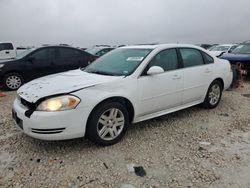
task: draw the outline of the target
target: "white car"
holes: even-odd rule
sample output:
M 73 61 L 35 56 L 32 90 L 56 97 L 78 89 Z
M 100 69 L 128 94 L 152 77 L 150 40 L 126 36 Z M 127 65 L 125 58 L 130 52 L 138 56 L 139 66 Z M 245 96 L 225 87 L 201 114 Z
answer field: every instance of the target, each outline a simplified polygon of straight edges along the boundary
M 201 48 L 192 45 L 170 44 L 163 45 L 129 46 L 116 49 L 98 59 L 91 64 L 84 70 L 75 70 L 48 76 L 34 80 L 24 85 L 17 91 L 18 96 L 14 102 L 13 109 L 13 116 L 18 126 L 22 129 L 24 133 L 32 137 L 45 140 L 58 140 L 69 139 L 86 136 L 95 143 L 102 145 L 111 145 L 116 143 L 124 136 L 129 124 L 139 122 L 186 108 L 202 103 L 207 108 L 213 108 L 217 106 L 220 101 L 223 89 L 227 89 L 230 85 L 232 80 L 232 74 L 229 62 L 212 56 Z
M 219 45 L 215 46 L 210 49 L 209 48 L 210 53 L 217 57 L 221 56 L 223 53 L 229 53 L 238 46 L 235 44 L 222 44 L 224 45 Z
M 2 60 L 11 59 L 16 57 L 16 50 L 13 45 L 12 43 L 6 42 L 0 42 L 0 60 Z

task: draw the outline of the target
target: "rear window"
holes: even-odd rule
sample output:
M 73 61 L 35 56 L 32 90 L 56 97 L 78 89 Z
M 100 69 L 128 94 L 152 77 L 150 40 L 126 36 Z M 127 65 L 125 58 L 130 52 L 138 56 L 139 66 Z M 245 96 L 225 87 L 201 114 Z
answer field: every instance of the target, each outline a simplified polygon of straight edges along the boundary
M 12 44 L 10 43 L 0 43 L 0 50 L 13 50 L 14 49 Z

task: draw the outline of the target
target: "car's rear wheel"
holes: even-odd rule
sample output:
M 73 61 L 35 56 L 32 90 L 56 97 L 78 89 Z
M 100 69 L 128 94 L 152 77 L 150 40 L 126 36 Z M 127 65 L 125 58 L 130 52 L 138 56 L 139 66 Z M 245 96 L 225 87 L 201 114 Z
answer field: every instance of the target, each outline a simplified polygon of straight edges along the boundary
M 96 144 L 106 146 L 115 144 L 121 140 L 121 139 L 124 135 L 128 127 L 129 123 L 129 116 L 127 111 L 125 107 L 121 104 L 117 102 L 106 102 L 108 103 L 103 103 L 99 105 L 94 109 L 89 118 L 87 125 L 87 137 Z
M 3 80 L 4 88 L 8 90 L 17 90 L 22 84 L 23 86 L 24 81 L 23 77 L 20 74 L 16 73 L 7 73 L 9 74 L 5 75 Z
M 203 103 L 203 105 L 206 109 L 207 108 L 211 109 L 216 107 L 219 103 L 221 99 L 223 87 L 222 89 L 222 83 L 220 81 L 216 80 L 212 82 L 207 92 L 206 97 Z

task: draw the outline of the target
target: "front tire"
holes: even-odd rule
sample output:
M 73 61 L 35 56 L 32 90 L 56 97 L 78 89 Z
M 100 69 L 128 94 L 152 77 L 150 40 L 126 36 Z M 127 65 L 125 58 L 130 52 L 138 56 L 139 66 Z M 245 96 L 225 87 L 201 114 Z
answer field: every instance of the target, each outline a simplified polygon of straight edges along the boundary
M 99 145 L 106 146 L 115 144 L 120 141 L 126 132 L 129 125 L 129 115 L 126 108 L 121 104 L 118 102 L 105 102 L 107 103 L 102 103 L 95 108 L 91 114 L 88 120 L 86 133 L 88 138 L 95 143 Z
M 223 87 L 222 89 L 222 83 L 220 81 L 216 80 L 214 81 L 213 81 L 209 87 L 208 91 L 207 92 L 206 97 L 202 105 L 206 108 L 211 109 L 216 108 L 219 103 L 221 99 Z
M 22 76 L 20 74 L 16 73 L 9 73 L 5 75 L 3 79 L 3 84 L 5 89 L 10 90 L 16 90 L 24 84 L 24 80 Z

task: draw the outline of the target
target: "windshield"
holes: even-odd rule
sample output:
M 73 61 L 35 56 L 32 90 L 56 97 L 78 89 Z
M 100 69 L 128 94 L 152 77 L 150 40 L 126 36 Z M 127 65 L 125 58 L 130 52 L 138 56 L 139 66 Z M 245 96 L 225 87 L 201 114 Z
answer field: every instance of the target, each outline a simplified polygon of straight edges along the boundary
M 240 45 L 231 52 L 233 53 L 246 54 L 250 54 L 250 44 L 242 44 Z
M 152 50 L 153 49 L 134 49 L 122 48 L 118 48 L 103 56 L 98 59 L 88 66 L 86 68 L 84 71 L 99 74 L 108 75 L 121 76 L 125 76 L 129 75 L 134 72 L 134 71 L 140 64 L 144 59 Z
M 212 51 L 228 51 L 230 47 L 231 46 L 216 46 L 211 49 L 209 50 Z
M 22 52 L 16 56 L 16 59 L 20 59 L 24 57 L 36 49 L 34 48 L 30 49 L 29 49 Z

